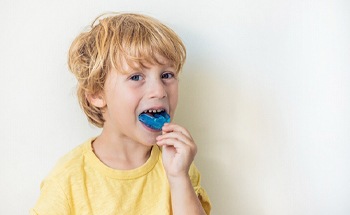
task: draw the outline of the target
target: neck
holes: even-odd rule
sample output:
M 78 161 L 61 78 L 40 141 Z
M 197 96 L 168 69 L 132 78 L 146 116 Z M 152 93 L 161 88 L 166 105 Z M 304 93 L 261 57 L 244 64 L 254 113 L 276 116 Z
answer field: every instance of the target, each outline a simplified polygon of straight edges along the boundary
M 127 170 L 134 169 L 143 165 L 147 161 L 150 156 L 152 146 L 145 146 L 140 143 L 136 142 L 128 137 L 118 134 L 111 134 L 110 132 L 106 132 L 102 131 L 101 135 L 96 138 L 92 145 L 95 155 L 105 164 L 110 167 L 114 169 L 123 170 Z

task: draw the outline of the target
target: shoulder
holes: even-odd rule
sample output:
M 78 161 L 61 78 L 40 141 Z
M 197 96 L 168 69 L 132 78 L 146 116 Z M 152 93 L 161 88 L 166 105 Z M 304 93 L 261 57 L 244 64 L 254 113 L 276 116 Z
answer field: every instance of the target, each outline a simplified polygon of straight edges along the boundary
M 40 188 L 40 195 L 35 206 L 31 211 L 32 214 L 70 214 L 73 205 L 71 202 L 70 189 L 69 182 L 74 178 L 79 178 L 82 172 L 79 170 L 84 163 L 84 158 L 93 139 L 91 139 L 78 146 L 65 155 L 61 158 L 59 160 L 55 166 L 48 175 L 42 182 Z
M 192 163 L 189 170 L 189 174 L 192 184 L 193 187 L 195 187 L 199 185 L 200 185 L 200 173 L 198 169 L 194 163 Z
M 191 182 L 195 192 L 199 199 L 206 213 L 206 214 L 210 214 L 211 208 L 211 203 L 208 195 L 205 189 L 202 187 L 201 182 L 201 176 L 199 171 L 193 162 L 190 167 L 189 174 Z
M 58 161 L 47 177 L 46 176 L 45 180 L 51 180 L 49 179 L 64 177 L 70 174 L 78 172 L 76 171 L 80 169 L 81 169 L 82 165 L 85 160 L 84 158 L 91 148 L 91 143 L 93 139 L 94 138 L 91 138 L 88 140 L 76 147 L 58 160 Z

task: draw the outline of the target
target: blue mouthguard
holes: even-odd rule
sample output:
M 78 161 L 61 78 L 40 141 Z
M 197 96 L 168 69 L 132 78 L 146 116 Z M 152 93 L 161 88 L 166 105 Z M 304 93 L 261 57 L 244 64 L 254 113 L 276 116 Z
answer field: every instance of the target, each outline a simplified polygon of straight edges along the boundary
M 143 113 L 139 115 L 138 119 L 148 127 L 153 129 L 156 130 L 161 130 L 164 124 L 170 122 L 170 116 L 164 111 L 163 111 L 159 113 L 155 113 L 153 116 L 146 113 Z

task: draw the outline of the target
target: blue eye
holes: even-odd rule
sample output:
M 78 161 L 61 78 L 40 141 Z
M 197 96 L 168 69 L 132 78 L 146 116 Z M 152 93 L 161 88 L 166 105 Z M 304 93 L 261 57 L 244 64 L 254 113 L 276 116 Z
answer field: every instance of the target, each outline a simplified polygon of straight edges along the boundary
M 133 75 L 129 78 L 134 81 L 139 81 L 143 79 L 144 78 L 140 75 Z
M 163 73 L 161 76 L 162 79 L 169 79 L 174 77 L 174 74 L 169 72 L 165 72 L 167 73 Z

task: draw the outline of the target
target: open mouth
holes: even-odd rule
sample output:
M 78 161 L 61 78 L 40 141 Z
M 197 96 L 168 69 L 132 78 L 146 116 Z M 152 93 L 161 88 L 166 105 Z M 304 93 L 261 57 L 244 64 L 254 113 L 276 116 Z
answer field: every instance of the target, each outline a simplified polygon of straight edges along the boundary
M 141 122 L 148 127 L 155 130 L 161 130 L 164 124 L 170 122 L 170 117 L 168 113 L 163 109 L 160 109 L 156 110 L 147 110 L 140 114 L 138 118 L 140 122 Z

